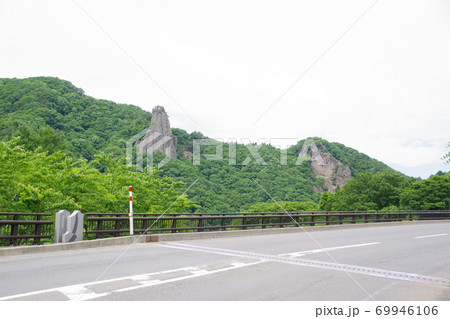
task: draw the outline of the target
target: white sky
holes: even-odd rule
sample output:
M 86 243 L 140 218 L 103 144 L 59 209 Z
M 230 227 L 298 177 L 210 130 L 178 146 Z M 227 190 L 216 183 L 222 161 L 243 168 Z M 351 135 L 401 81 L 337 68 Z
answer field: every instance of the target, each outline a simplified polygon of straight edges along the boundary
M 93 97 L 137 105 L 147 110 L 156 105 L 163 105 L 169 113 L 172 126 L 191 131 L 200 131 L 209 137 L 222 139 L 247 138 L 255 142 L 261 139 L 295 138 L 300 139 L 317 136 L 352 147 L 409 175 L 425 178 L 439 170 L 448 171 L 450 166 L 440 158 L 450 150 L 445 147 L 450 138 L 450 2 L 443 0 L 402 1 L 378 0 L 372 8 L 374 1 L 233 1 L 152 1 L 98 1 L 76 0 L 40 1 L 0 0 L 0 77 L 54 76 L 70 81 Z M 279 101 L 272 106 L 294 82 L 295 84 Z

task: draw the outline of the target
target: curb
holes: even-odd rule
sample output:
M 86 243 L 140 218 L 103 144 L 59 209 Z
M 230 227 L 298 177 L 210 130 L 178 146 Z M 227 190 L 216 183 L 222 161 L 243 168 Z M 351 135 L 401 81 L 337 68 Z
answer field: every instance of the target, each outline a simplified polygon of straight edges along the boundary
M 92 240 L 69 243 L 59 243 L 34 246 L 4 247 L 0 249 L 0 257 L 21 255 L 37 253 L 64 251 L 122 245 L 130 245 L 136 243 L 145 243 L 188 240 L 209 239 L 249 236 L 255 236 L 306 232 L 326 231 L 373 227 L 378 227 L 427 224 L 440 223 L 450 223 L 450 220 L 440 220 L 438 221 L 413 221 L 391 222 L 359 224 L 349 224 L 320 226 L 292 227 L 264 229 L 237 230 L 231 231 L 199 232 L 174 233 L 127 236 Z
M 7 256 L 22 255 L 26 254 L 41 253 L 63 251 L 83 249 L 104 247 L 108 246 L 125 245 L 129 245 L 135 243 L 142 243 L 149 242 L 148 234 L 143 236 L 127 236 L 111 238 L 100 239 L 85 241 L 66 243 L 60 243 L 48 244 L 37 246 L 30 246 L 8 247 L 0 248 L 0 257 Z

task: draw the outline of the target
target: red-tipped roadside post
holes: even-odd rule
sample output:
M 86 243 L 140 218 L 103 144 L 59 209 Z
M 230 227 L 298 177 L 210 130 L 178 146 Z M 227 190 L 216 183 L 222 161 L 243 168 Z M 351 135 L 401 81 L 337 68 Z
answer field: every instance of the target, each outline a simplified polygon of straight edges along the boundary
M 133 207 L 132 190 L 132 186 L 129 186 L 129 213 L 130 231 L 130 235 L 134 235 L 133 218 Z

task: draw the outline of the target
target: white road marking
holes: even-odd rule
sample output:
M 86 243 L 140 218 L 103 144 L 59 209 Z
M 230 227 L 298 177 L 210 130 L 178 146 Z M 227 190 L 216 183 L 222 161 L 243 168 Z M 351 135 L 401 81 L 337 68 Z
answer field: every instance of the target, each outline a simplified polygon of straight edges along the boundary
M 63 294 L 71 301 L 80 301 L 93 299 L 105 296 L 115 292 L 122 292 L 153 286 L 189 279 L 222 272 L 255 265 L 264 262 L 262 261 L 248 263 L 236 262 L 231 263 L 230 266 L 217 269 L 210 271 L 200 268 L 208 266 L 204 265 L 199 267 L 186 267 L 144 274 L 129 276 L 106 280 L 93 282 L 48 289 L 8 296 L 0 298 L 0 301 L 18 299 L 51 292 L 59 292 Z M 138 284 L 133 286 L 115 289 L 106 292 L 96 293 L 85 286 L 93 287 L 107 283 L 112 283 L 127 279 L 131 280 Z M 152 279 L 152 276 L 167 274 L 183 271 L 190 272 L 190 274 L 173 278 L 161 280 L 156 279 Z
M 268 261 L 277 262 L 309 267 L 333 270 L 355 273 L 372 276 L 400 280 L 424 282 L 448 285 L 450 284 L 450 280 L 445 278 L 441 278 L 422 275 L 374 268 L 360 266 L 335 263 L 293 258 L 280 256 L 241 251 L 232 250 L 192 245 L 176 243 L 161 243 L 161 245 L 177 249 L 197 251 L 222 255 L 259 259 L 263 261 Z
M 368 246 L 373 245 L 380 244 L 380 242 L 372 242 L 370 243 L 356 244 L 343 246 L 339 246 L 320 249 L 310 250 L 297 252 L 281 254 L 277 256 L 299 257 L 312 254 L 333 251 L 343 249 L 354 248 Z
M 382 277 L 392 279 L 435 283 L 444 284 L 450 284 L 450 280 L 446 279 L 401 272 L 365 267 L 293 258 L 307 255 L 342 249 L 361 247 L 380 244 L 380 242 L 367 243 L 333 247 L 276 255 L 270 255 L 248 252 L 175 243 L 162 243 L 158 244 L 166 247 L 184 250 L 198 251 L 223 255 L 257 259 L 257 261 L 248 263 L 237 261 L 232 262 L 227 266 L 217 269 L 209 271 L 205 269 L 207 265 L 195 267 L 186 267 L 150 273 L 123 277 L 106 280 L 74 285 L 42 290 L 9 296 L 1 297 L 0 301 L 18 299 L 50 292 L 58 292 L 64 294 L 70 301 L 79 300 L 89 300 L 109 295 L 113 293 L 117 293 L 184 280 L 227 271 L 255 265 L 270 261 L 297 265 L 302 266 L 358 273 L 371 276 Z M 95 289 L 95 285 L 111 283 L 126 279 L 130 280 L 135 284 L 127 287 L 113 289 L 99 294 L 88 288 Z M 151 278 L 158 275 L 180 272 L 190 272 L 190 274 L 177 276 L 173 278 L 159 280 L 161 279 Z M 448 234 L 434 234 L 436 235 L 420 236 L 414 238 L 421 238 L 443 236 Z
M 197 274 L 207 274 L 208 272 L 207 270 L 203 269 L 198 269 L 200 270 L 195 270 L 191 271 L 191 273 L 196 275 Z
M 105 293 L 101 293 L 99 294 L 81 285 L 73 285 L 75 286 L 70 286 L 61 288 L 56 291 L 58 291 L 64 294 L 69 300 L 80 301 L 88 300 L 104 296 L 107 294 Z
M 117 292 L 121 292 L 130 291 L 146 287 L 154 286 L 174 282 L 194 278 L 212 274 L 214 274 L 227 271 L 250 266 L 262 263 L 264 261 L 259 261 L 251 263 L 239 263 L 238 265 L 234 265 L 230 267 L 227 267 L 214 270 L 201 272 L 190 275 L 173 278 L 157 282 L 143 284 L 139 286 L 135 286 L 123 288 L 111 291 L 111 293 Z
M 19 294 L 8 296 L 2 297 L 1 296 L 0 301 L 4 301 L 14 299 L 31 296 L 40 293 L 38 294 L 43 294 L 45 293 L 58 291 L 58 290 L 54 288 L 49 288 L 51 289 L 40 290 L 35 292 L 31 292 Z M 64 287 L 63 287 L 61 288 L 66 288 Z
M 128 278 L 133 280 L 142 282 L 143 281 L 149 280 L 151 279 L 149 275 L 138 275 L 134 276 L 131 276 Z
M 427 235 L 414 237 L 415 239 L 419 239 L 428 238 L 435 237 L 446 236 L 449 234 L 445 233 L 440 233 L 442 234 L 437 234 Z

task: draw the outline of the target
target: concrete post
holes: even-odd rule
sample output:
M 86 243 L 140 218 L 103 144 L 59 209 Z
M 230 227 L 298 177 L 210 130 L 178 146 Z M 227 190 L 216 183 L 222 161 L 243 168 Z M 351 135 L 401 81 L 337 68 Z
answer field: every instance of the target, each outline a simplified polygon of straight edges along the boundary
M 55 225 L 55 243 L 62 243 L 79 241 L 83 241 L 83 222 L 84 216 L 79 210 L 75 211 L 71 214 L 65 210 L 61 210 L 56 214 Z
M 62 234 L 66 232 L 67 231 L 66 222 L 67 217 L 71 214 L 66 210 L 61 210 L 56 213 L 55 218 L 55 243 L 61 243 L 62 241 Z

